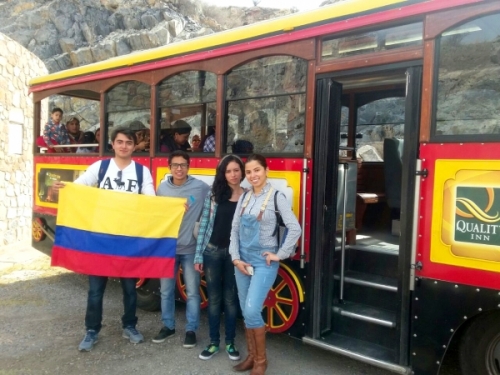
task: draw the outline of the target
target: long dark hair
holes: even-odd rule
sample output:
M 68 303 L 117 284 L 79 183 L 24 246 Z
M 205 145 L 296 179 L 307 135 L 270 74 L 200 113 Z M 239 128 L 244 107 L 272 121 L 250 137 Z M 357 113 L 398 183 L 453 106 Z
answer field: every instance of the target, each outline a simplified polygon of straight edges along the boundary
M 221 159 L 216 169 L 216 173 L 214 181 L 212 187 L 212 197 L 217 204 L 230 199 L 232 195 L 232 190 L 227 181 L 225 175 L 228 164 L 232 162 L 236 162 L 239 166 L 241 171 L 241 182 L 244 178 L 244 166 L 242 160 L 238 156 L 234 155 L 228 155 Z

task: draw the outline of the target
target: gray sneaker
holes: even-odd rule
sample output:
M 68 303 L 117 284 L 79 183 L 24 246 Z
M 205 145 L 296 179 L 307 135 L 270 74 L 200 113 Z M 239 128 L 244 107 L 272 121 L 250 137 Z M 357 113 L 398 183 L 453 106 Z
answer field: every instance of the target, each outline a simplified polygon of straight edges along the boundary
M 85 337 L 83 339 L 79 345 L 79 351 L 90 351 L 93 347 L 98 341 L 98 333 L 94 330 L 87 330 Z
M 144 338 L 142 334 L 134 327 L 127 327 L 125 328 L 124 328 L 122 337 L 128 339 L 131 343 L 136 344 L 140 343 L 144 341 Z

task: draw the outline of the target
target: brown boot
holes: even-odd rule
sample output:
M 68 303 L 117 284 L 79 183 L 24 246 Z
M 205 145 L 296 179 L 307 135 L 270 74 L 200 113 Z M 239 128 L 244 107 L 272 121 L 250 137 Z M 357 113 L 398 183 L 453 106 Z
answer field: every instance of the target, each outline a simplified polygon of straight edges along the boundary
M 253 329 L 254 338 L 255 342 L 255 350 L 254 365 L 250 375 L 264 375 L 267 368 L 266 345 L 266 339 L 265 334 L 266 336 L 265 326 L 259 328 Z
M 235 366 L 233 366 L 233 370 L 240 372 L 246 371 L 252 369 L 254 364 L 255 350 L 255 344 L 253 332 L 255 330 L 245 328 L 245 334 L 246 338 L 248 355 L 246 359 L 242 362 Z

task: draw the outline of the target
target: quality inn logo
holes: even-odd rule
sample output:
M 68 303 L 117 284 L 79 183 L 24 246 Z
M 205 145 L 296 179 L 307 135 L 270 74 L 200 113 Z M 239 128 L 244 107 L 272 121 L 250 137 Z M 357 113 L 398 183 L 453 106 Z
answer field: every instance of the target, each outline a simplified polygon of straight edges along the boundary
M 454 237 L 455 241 L 477 244 L 493 245 L 500 246 L 500 202 L 495 202 L 495 193 L 500 196 L 500 189 L 488 187 L 462 187 L 458 186 L 456 192 L 455 215 L 455 233 Z

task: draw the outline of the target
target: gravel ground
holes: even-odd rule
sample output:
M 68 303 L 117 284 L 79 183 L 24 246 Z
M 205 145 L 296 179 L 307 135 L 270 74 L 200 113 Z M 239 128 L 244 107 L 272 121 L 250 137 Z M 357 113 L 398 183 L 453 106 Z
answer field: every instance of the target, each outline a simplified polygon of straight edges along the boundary
M 0 349 L 0 374 L 134 374 L 138 373 L 157 374 L 207 375 L 232 374 L 231 367 L 234 363 L 222 352 L 207 362 L 199 360 L 198 355 L 204 345 L 208 344 L 208 327 L 206 313 L 202 312 L 200 329 L 198 333 L 198 346 L 193 349 L 183 349 L 182 344 L 184 336 L 185 309 L 183 303 L 177 306 L 177 334 L 162 344 L 152 344 L 151 339 L 161 328 L 159 313 L 138 311 L 139 322 L 137 327 L 145 336 L 146 342 L 135 346 L 121 337 L 121 289 L 117 283 L 110 282 L 105 295 L 103 328 L 100 334 L 99 342 L 90 353 L 79 353 L 77 347 L 84 334 L 83 326 L 87 291 L 87 278 L 58 268 L 50 268 L 48 257 L 31 248 L 24 248 L 19 250 L 0 251 Z M 301 343 L 284 335 L 268 335 L 268 352 L 269 366 L 267 374 L 305 374 L 386 375 L 390 373 Z M 237 344 L 244 354 L 242 321 L 238 323 Z

